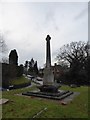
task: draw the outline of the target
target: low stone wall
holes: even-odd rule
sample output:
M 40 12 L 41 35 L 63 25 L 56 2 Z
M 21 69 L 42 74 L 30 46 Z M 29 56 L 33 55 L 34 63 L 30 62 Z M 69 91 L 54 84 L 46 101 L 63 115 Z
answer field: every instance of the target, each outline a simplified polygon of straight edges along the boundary
M 31 82 L 27 82 L 29 83 L 25 83 L 18 85 L 14 85 L 13 87 L 9 87 L 9 89 L 17 89 L 29 86 L 30 84 L 31 86 Z
M 0 65 L 2 68 L 2 72 L 1 70 L 0 74 L 2 74 L 2 79 L 1 77 L 2 82 L 1 80 L 2 84 L 3 89 L 4 88 L 8 88 L 9 84 L 10 85 L 9 81 L 21 76 L 22 76 L 23 72 L 23 67 L 22 66 L 18 66 L 4 63 L 0 64 Z

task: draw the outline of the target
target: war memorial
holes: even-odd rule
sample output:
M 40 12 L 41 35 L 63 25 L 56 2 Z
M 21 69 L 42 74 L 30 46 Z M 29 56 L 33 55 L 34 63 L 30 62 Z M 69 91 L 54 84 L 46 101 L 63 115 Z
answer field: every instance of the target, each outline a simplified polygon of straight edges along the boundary
M 48 35 L 47 34 L 46 41 L 46 65 L 44 70 L 43 85 L 41 85 L 37 86 L 38 90 L 36 91 L 31 91 L 29 93 L 29 91 L 21 94 L 23 95 L 32 96 L 46 98 L 52 99 L 59 100 L 63 99 L 73 94 L 73 92 L 69 91 L 59 90 L 60 86 L 60 84 L 56 83 L 55 83 L 54 79 L 54 75 L 51 69 L 51 58 L 50 43 L 51 37 Z

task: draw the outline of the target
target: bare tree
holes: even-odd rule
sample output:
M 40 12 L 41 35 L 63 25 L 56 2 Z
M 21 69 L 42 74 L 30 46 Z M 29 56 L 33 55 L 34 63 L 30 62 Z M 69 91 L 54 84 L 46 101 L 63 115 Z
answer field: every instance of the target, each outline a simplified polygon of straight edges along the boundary
M 2 34 L 0 34 L 0 53 L 4 53 L 7 52 L 8 48 L 7 50 L 7 46 L 5 42 L 4 38 Z
M 58 62 L 62 62 L 62 60 L 65 64 L 66 63 L 70 65 L 70 68 L 73 64 L 78 63 L 83 63 L 86 57 L 87 57 L 87 53 L 85 49 L 86 43 L 85 43 L 81 41 L 77 42 L 72 42 L 69 44 L 65 45 L 60 48 L 60 52 L 58 53 L 57 58 Z
M 0 61 L 3 63 L 8 63 L 8 59 L 5 55 L 6 52 L 7 54 L 8 49 L 6 44 L 5 41 L 4 35 L 0 33 Z
M 73 83 L 77 84 L 81 84 L 81 81 L 83 81 L 87 79 L 86 70 L 87 72 L 85 65 L 86 67 L 87 60 L 87 56 L 88 56 L 86 48 L 86 43 L 85 43 L 81 41 L 77 42 L 72 42 L 69 44 L 65 45 L 60 48 L 60 51 L 57 56 L 57 59 L 59 63 L 63 61 L 63 63 L 65 63 L 69 64 L 70 67 L 68 75 L 69 75 L 69 80 Z
M 9 64 L 9 59 L 6 57 L 2 57 L 2 63 L 6 63 Z

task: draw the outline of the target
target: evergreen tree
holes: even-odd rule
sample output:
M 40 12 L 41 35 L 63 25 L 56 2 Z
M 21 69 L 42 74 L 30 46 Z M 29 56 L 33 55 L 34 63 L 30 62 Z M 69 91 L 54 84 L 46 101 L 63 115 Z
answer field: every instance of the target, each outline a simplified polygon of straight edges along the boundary
M 18 65 L 18 56 L 16 50 L 14 49 L 13 51 L 12 49 L 9 55 L 9 64 Z
M 37 75 L 38 73 L 37 61 L 36 61 L 34 65 L 34 71 Z

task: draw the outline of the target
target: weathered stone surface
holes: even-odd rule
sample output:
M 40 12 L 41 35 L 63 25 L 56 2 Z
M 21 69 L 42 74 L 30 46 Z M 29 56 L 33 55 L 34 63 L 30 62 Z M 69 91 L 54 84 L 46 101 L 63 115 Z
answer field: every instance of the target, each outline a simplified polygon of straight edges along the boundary
M 54 75 L 51 69 L 51 56 L 50 45 L 50 41 L 51 37 L 48 35 L 47 34 L 46 41 L 46 66 L 44 70 L 44 76 L 43 81 L 43 85 L 54 85 Z
M 51 37 L 48 35 L 47 34 L 46 41 L 46 67 L 49 67 L 50 69 L 51 63 L 51 56 L 50 45 L 50 41 Z
M 6 99 L 2 98 L 4 99 L 0 99 L 0 104 L 4 104 L 8 102 L 10 100 Z
M 46 68 L 45 67 L 44 72 L 43 85 L 54 85 L 54 76 L 50 68 Z
M 57 100 L 61 100 L 71 95 L 72 94 L 74 93 L 69 91 L 65 91 L 62 93 L 58 93 L 52 94 L 54 93 L 49 94 L 51 93 L 39 92 L 30 92 L 22 93 L 22 95 L 32 96 L 44 98 L 52 99 Z
M 59 89 L 60 85 L 43 85 L 41 86 L 37 86 L 37 88 L 39 88 L 41 92 L 53 93 L 57 93 L 58 91 L 58 87 Z

